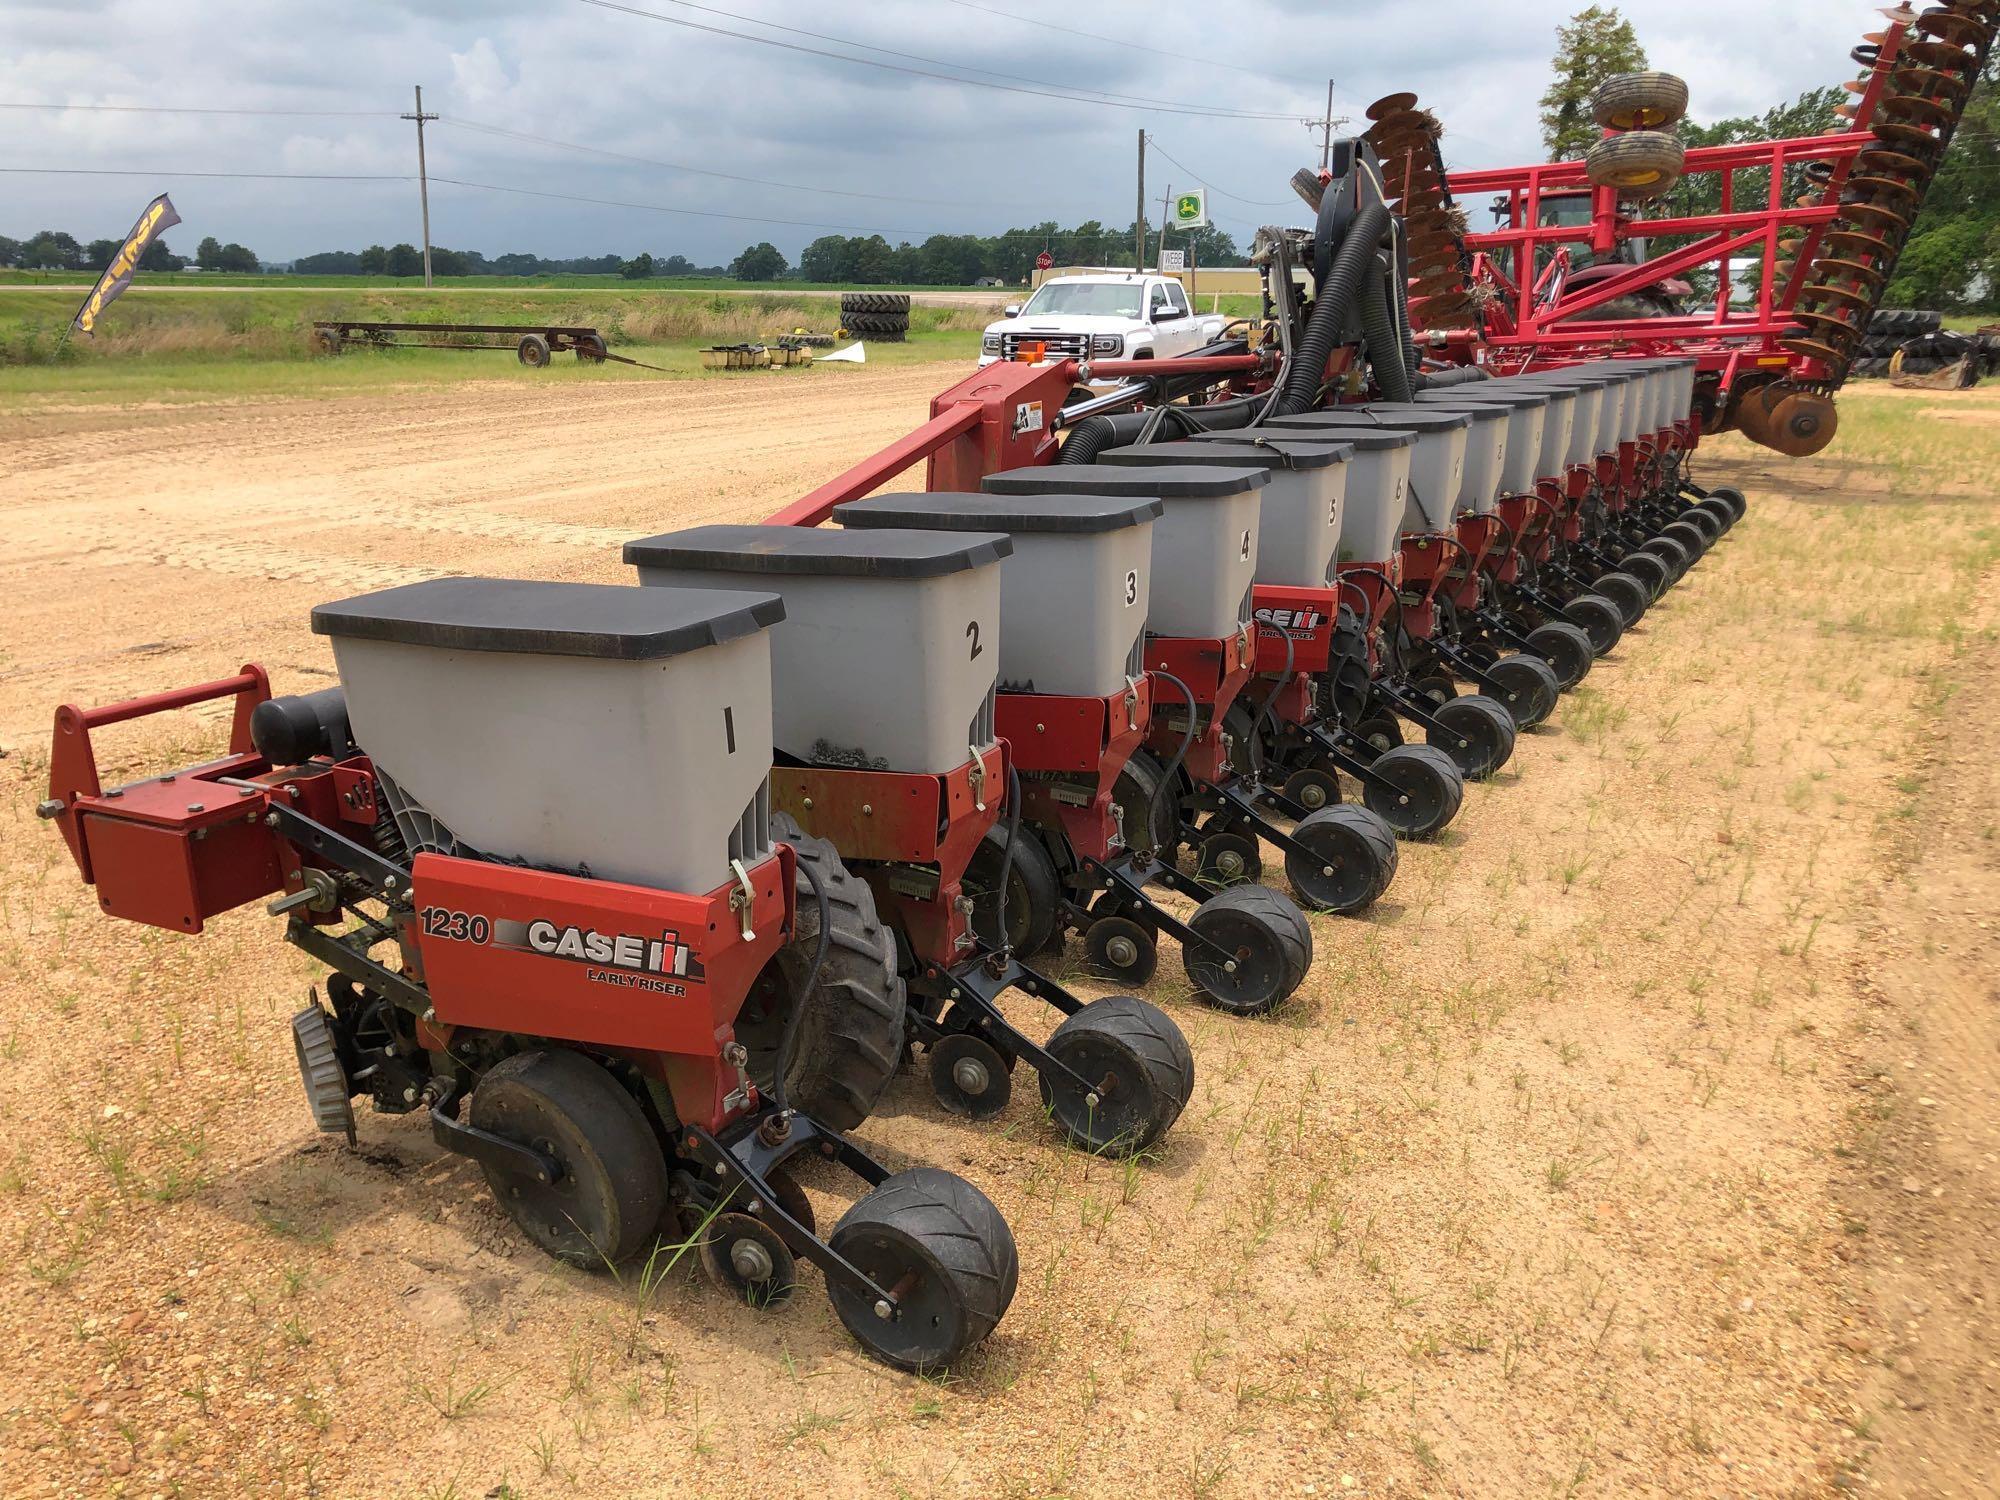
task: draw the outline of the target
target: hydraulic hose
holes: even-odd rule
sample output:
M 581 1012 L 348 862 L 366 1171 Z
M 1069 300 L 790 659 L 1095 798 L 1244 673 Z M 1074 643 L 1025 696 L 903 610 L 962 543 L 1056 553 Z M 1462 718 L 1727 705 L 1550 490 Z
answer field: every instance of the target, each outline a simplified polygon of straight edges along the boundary
M 1417 381 L 1419 389 L 1430 390 L 1446 389 L 1460 385 L 1481 382 L 1491 379 L 1490 373 L 1480 366 L 1466 365 L 1432 373 L 1420 373 Z
M 830 948 L 830 912 L 829 901 L 819 874 L 808 861 L 799 861 L 796 867 L 805 877 L 814 894 L 819 920 L 818 935 L 813 958 L 797 1000 L 786 1020 L 773 1074 L 772 1097 L 780 1118 L 788 1119 L 791 1114 L 786 1078 L 797 1044 L 799 1030 L 808 1000 L 816 987 Z
M 1149 828 L 1157 823 L 1157 816 L 1161 800 L 1176 780 L 1195 737 L 1196 701 L 1190 687 L 1178 677 L 1162 670 L 1154 670 L 1152 675 L 1172 685 L 1181 695 L 1187 706 L 1188 720 L 1181 742 L 1165 768 L 1148 808 Z
M 1375 264 L 1377 253 L 1394 220 L 1388 207 L 1374 202 L 1356 214 L 1324 280 L 1317 290 L 1313 310 L 1291 360 L 1276 409 L 1279 414 L 1289 415 L 1310 410 L 1316 401 L 1323 372 L 1339 340 L 1363 278 Z
M 1393 402 L 1409 402 L 1414 396 L 1406 355 L 1405 333 L 1397 327 L 1395 311 L 1397 275 L 1392 255 L 1389 270 L 1362 295 L 1360 309 L 1364 341 L 1376 381 L 1386 399 Z
M 1020 834 L 1022 796 L 1018 773 L 1010 762 L 1008 769 L 1008 813 L 1005 842 L 998 885 L 996 921 L 998 925 L 999 951 L 1003 959 L 1012 955 L 1012 945 L 1007 920 L 1007 899 L 1014 859 L 1015 841 Z

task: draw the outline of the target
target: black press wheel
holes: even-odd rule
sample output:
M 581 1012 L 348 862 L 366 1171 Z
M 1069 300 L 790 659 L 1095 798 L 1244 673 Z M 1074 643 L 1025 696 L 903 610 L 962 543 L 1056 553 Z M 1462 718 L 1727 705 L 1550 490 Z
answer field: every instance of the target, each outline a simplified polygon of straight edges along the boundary
M 1236 1015 L 1266 1015 L 1296 990 L 1310 967 L 1313 953 L 1310 925 L 1292 901 L 1265 886 L 1244 885 L 1223 892 L 1200 905 L 1188 925 L 1214 948 L 1199 944 L 1183 944 L 1183 964 L 1188 977 L 1209 1003 Z
M 1147 1149 L 1165 1135 L 1192 1096 L 1194 1064 L 1189 1044 L 1175 1022 L 1160 1009 L 1136 997 L 1117 995 L 1093 1001 L 1058 1025 L 1045 1046 L 1050 1054 L 1093 1087 L 1086 1094 L 1069 1081 L 1040 1076 L 1041 1098 L 1052 1119 L 1076 1147 L 1093 1153 L 1130 1155 Z
M 1589 673 L 1596 655 L 1588 635 L 1579 627 L 1565 620 L 1552 620 L 1532 629 L 1526 638 L 1530 649 L 1548 663 L 1556 675 L 1561 689 L 1566 692 L 1578 685 Z
M 1736 512 L 1725 499 L 1712 495 L 1693 507 L 1689 514 L 1702 514 L 1710 516 L 1717 522 L 1721 532 L 1727 532 L 1736 523 Z
M 1018 1253 L 1011 1232 L 996 1207 L 974 1185 L 943 1169 L 923 1167 L 894 1174 L 859 1199 L 840 1220 L 829 1238 L 829 1246 L 896 1299 L 895 1307 L 841 1281 L 829 1281 L 829 1298 L 842 1323 L 872 1355 L 895 1368 L 919 1373 L 946 1369 L 993 1330 L 1010 1304 L 1018 1279 Z
M 1642 545 L 1640 552 L 1657 556 L 1669 570 L 1672 581 L 1677 582 L 1683 577 L 1692 563 L 1693 557 L 1688 548 L 1677 541 L 1663 535 L 1651 539 Z
M 1621 570 L 1605 573 L 1591 584 L 1591 592 L 1609 600 L 1618 611 L 1623 626 L 1628 629 L 1640 621 L 1651 601 L 1650 592 L 1644 582 L 1634 575 Z
M 1033 829 L 1024 825 L 1014 843 L 1012 860 L 1007 859 L 1009 838 L 1005 826 L 997 824 L 989 828 L 967 864 L 962 893 L 973 902 L 971 929 L 990 950 L 1002 947 L 1000 925 L 1000 884 L 1003 865 L 1008 869 L 1005 908 L 1007 945 L 1020 954 L 1042 953 L 1052 939 L 1060 914 L 1061 894 L 1059 877 L 1051 857 Z
M 1309 908 L 1343 914 L 1358 912 L 1377 901 L 1393 881 L 1399 858 L 1394 832 L 1385 819 L 1361 806 L 1343 805 L 1318 811 L 1296 824 L 1291 838 L 1311 852 L 1311 857 L 1289 850 L 1285 854 L 1286 875 L 1294 892 Z
M 1587 593 L 1577 597 L 1562 607 L 1562 616 L 1585 633 L 1595 657 L 1602 658 L 1615 648 L 1622 638 L 1624 627 L 1622 616 L 1615 605 L 1601 596 Z
M 1114 915 L 1097 918 L 1083 932 L 1084 958 L 1090 972 L 1120 984 L 1142 987 L 1153 977 L 1157 967 L 1157 942 L 1147 928 L 1129 918 Z
M 1712 547 L 1726 528 L 1721 517 L 1714 512 L 1698 505 L 1683 509 L 1676 518 L 1678 522 L 1684 522 L 1695 527 L 1703 535 L 1705 547 Z
M 1372 782 L 1364 783 L 1364 803 L 1402 837 L 1420 839 L 1436 835 L 1454 819 L 1463 801 L 1463 778 L 1455 763 L 1442 752 L 1429 746 L 1397 746 L 1378 758 L 1369 769 L 1393 785 L 1393 792 Z
M 1672 575 L 1667 565 L 1656 554 L 1635 550 L 1626 554 L 1619 564 L 1620 571 L 1639 579 L 1647 590 L 1649 603 L 1657 601 L 1671 583 Z
M 1728 486 L 1721 486 L 1710 489 L 1708 493 L 1710 499 L 1720 499 L 1733 513 L 1735 520 L 1740 521 L 1747 512 L 1747 499 L 1741 490 Z
M 1515 749 L 1516 733 L 1513 719 L 1504 706 L 1483 695 L 1466 695 L 1440 707 L 1434 716 L 1440 727 L 1427 733 L 1431 745 L 1448 755 L 1466 780 L 1486 780 L 1506 764 Z
M 470 1124 L 554 1157 L 562 1169 L 555 1183 L 545 1185 L 533 1173 L 484 1164 L 482 1171 L 500 1204 L 536 1245 L 558 1260 L 583 1269 L 606 1270 L 634 1255 L 655 1231 L 666 1201 L 666 1168 L 658 1140 L 637 1103 L 601 1065 L 574 1049 L 555 1048 L 518 1053 L 485 1072 L 471 1101 Z
M 523 366 L 536 369 L 546 367 L 550 361 L 550 348 L 547 338 L 540 334 L 526 334 L 517 343 L 517 358 Z
M 1697 560 L 1707 550 L 1708 540 L 1706 535 L 1697 525 L 1685 520 L 1676 520 L 1661 529 L 1660 537 L 1674 541 L 1682 546 L 1691 560 Z
M 1518 730 L 1531 728 L 1546 721 L 1556 710 L 1561 689 L 1558 675 L 1548 662 L 1535 655 L 1520 653 L 1502 657 L 1486 669 L 1494 685 L 1485 691 L 1507 708 Z

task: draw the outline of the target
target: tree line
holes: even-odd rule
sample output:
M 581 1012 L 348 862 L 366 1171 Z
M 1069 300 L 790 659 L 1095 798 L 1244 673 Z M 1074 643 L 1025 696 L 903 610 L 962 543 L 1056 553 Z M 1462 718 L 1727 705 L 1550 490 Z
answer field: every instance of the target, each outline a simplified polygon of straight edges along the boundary
M 1046 252 L 1060 264 L 1124 266 L 1133 264 L 1141 231 L 1135 224 L 1119 229 L 1092 220 L 1067 229 L 1052 221 L 991 235 L 934 235 L 919 243 L 891 243 L 882 236 L 825 235 L 807 244 L 795 264 L 769 241 L 749 245 L 727 265 L 701 266 L 680 254 L 552 258 L 517 252 L 488 257 L 481 252 L 432 247 L 432 274 L 445 277 L 583 275 L 619 275 L 632 280 L 680 277 L 725 277 L 754 282 L 800 281 L 854 285 L 969 285 L 990 277 L 1012 285 L 1026 282 L 1038 256 Z M 123 242 L 107 238 L 83 243 L 65 232 L 44 230 L 25 242 L 0 237 L 0 267 L 97 272 L 109 263 Z M 406 242 L 308 254 L 290 262 L 289 271 L 301 275 L 419 277 L 423 271 L 422 250 Z M 149 245 L 141 262 L 142 270 L 258 271 L 261 262 L 249 248 L 205 238 L 192 259 L 172 253 L 162 239 Z M 1247 265 L 1229 233 L 1212 227 L 1195 232 L 1172 231 L 1166 238 L 1167 249 L 1192 250 L 1197 266 Z M 1145 233 L 1147 264 L 1157 263 L 1161 233 L 1149 226 Z

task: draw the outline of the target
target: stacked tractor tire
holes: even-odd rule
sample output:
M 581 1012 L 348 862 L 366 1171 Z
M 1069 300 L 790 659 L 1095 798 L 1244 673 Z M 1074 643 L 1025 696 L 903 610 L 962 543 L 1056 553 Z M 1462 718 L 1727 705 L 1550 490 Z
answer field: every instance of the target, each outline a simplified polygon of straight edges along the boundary
M 907 338 L 910 321 L 911 298 L 908 294 L 864 291 L 843 293 L 841 297 L 841 322 L 847 334 L 867 341 L 886 342 L 904 342 Z
M 1653 200 L 1669 191 L 1682 177 L 1686 151 L 1670 129 L 1685 116 L 1689 96 L 1686 82 L 1673 75 L 1654 71 L 1620 75 L 1606 81 L 1593 94 L 1592 111 L 1595 122 L 1610 133 L 1591 147 L 1586 159 L 1587 176 L 1594 186 L 1615 188 L 1622 198 L 1635 201 Z
M 1802 330 L 1784 346 L 1825 373 L 1817 380 L 1785 379 L 1741 392 L 1733 414 L 1736 425 L 1760 442 L 1787 453 L 1810 453 L 1822 446 L 1833 393 L 1860 361 L 1881 357 L 1867 352 L 1876 314 L 1932 178 L 1952 141 L 1967 100 L 1989 58 L 2000 21 L 2000 0 L 1952 0 L 1918 12 L 1885 69 L 1883 50 L 1890 33 L 1870 33 L 1852 53 L 1863 74 L 1845 85 L 1858 99 L 1877 93 L 1869 128 L 1874 141 L 1858 155 L 1845 175 L 1827 172 L 1798 202 L 1814 207 L 1831 197 L 1839 212 L 1827 229 L 1781 242 L 1779 269 L 1802 287 L 1794 315 Z M 1859 106 L 1851 102 L 1838 108 L 1844 118 L 1859 119 Z

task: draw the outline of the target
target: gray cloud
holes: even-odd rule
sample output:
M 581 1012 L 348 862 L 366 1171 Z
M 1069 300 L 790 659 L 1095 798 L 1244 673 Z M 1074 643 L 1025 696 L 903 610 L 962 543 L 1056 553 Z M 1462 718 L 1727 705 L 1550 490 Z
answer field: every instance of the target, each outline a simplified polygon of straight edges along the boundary
M 431 171 L 467 181 L 748 216 L 882 229 L 885 233 L 982 232 L 1035 221 L 1130 220 L 1136 131 L 1142 126 L 1213 186 L 1247 199 L 1284 201 L 1289 172 L 1312 157 L 1312 136 L 1295 121 L 1216 120 L 962 87 L 724 38 L 564 0 L 386 0 L 330 6 L 223 0 L 15 2 L 0 12 L 0 100 L 382 111 L 378 120 L 0 112 L 0 165 L 143 170 L 135 178 L 0 176 L 0 234 L 60 226 L 84 237 L 117 235 L 150 193 L 169 187 L 185 220 L 176 242 L 214 232 L 272 258 L 418 237 L 414 183 L 234 181 L 174 176 L 177 171 L 413 173 L 410 84 L 423 83 L 427 109 L 508 129 L 732 173 L 915 200 L 903 203 L 770 188 L 596 158 L 442 126 L 430 133 Z M 1258 111 L 1317 113 L 1329 71 L 1349 113 L 1392 90 L 1413 89 L 1445 118 L 1453 164 L 1486 167 L 1539 156 L 1534 116 L 1557 26 L 1582 0 L 1483 4 L 1238 0 L 1201 5 L 1101 0 L 1083 16 L 1050 0 L 990 0 L 995 7 L 1177 51 L 1171 58 L 1068 36 L 939 0 L 839 7 L 802 0 L 715 0 L 719 8 L 1019 78 Z M 1748 113 L 1850 75 L 1847 50 L 1877 19 L 1869 7 L 1812 0 L 1626 0 L 1653 62 L 1690 79 L 1698 118 Z M 536 199 L 441 185 L 433 189 L 433 234 L 442 245 L 557 255 L 651 250 L 714 261 L 764 237 L 793 254 L 818 231 Z M 1212 211 L 1241 235 L 1266 212 L 1217 196 Z M 735 31 L 759 29 L 658 0 L 635 4 Z M 1270 72 L 1264 82 L 1204 64 L 1209 57 Z M 1185 174 L 1155 158 L 1150 195 Z

